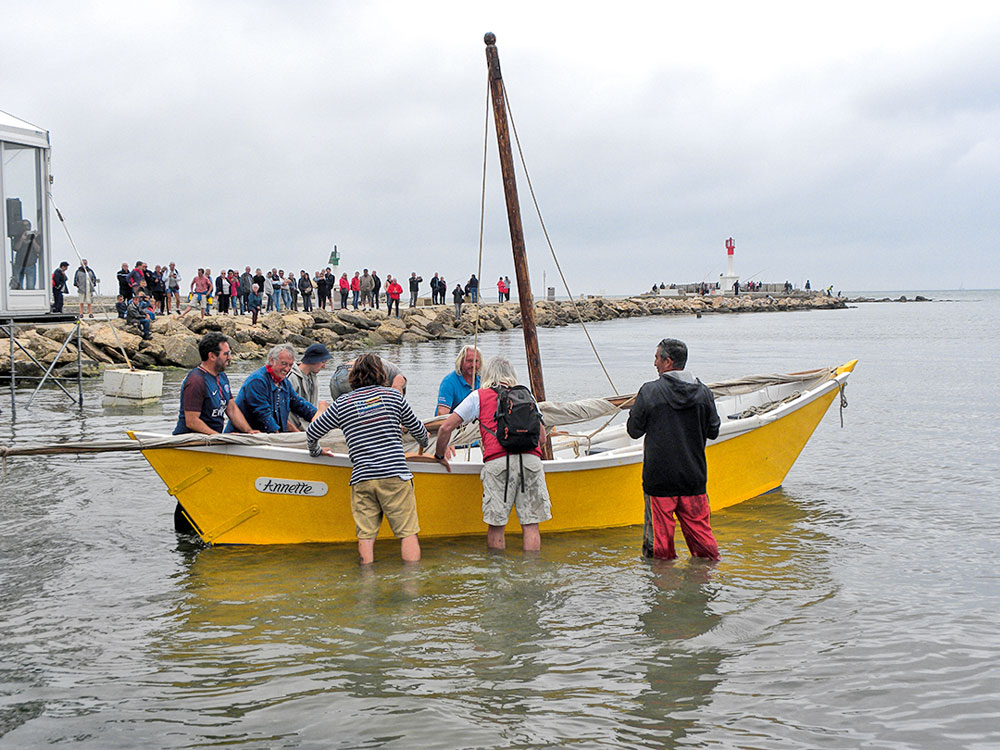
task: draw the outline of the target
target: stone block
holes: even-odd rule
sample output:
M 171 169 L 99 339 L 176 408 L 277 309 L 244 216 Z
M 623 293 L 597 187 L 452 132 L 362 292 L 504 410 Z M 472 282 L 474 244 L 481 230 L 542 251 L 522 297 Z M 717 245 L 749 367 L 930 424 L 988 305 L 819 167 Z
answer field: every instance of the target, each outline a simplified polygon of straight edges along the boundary
M 109 369 L 104 371 L 103 390 L 105 396 L 140 400 L 143 399 L 158 398 L 162 395 L 163 373 L 155 371 L 121 369 Z

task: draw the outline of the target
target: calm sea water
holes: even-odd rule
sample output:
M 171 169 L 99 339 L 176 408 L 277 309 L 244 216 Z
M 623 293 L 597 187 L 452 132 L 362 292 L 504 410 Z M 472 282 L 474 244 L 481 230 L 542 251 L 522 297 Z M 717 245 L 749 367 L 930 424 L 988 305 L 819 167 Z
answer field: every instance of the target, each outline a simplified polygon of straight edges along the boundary
M 721 563 L 642 561 L 638 528 L 544 536 L 541 555 L 486 554 L 484 538 L 425 541 L 422 563 L 404 568 L 394 541 L 379 542 L 375 567 L 359 570 L 351 546 L 198 549 L 172 533 L 172 500 L 141 456 L 10 458 L 0 496 L 0 746 L 19 748 L 61 742 L 93 747 L 437 747 L 983 748 L 1000 746 L 1000 589 L 996 564 L 1000 550 L 1000 429 L 997 421 L 999 292 L 925 292 L 934 303 L 863 305 L 843 311 L 633 319 L 595 324 L 590 329 L 620 391 L 627 392 L 653 377 L 652 348 L 665 334 L 684 339 L 692 350 L 689 369 L 706 381 L 753 373 L 797 370 L 861 359 L 847 390 L 843 429 L 835 406 L 823 421 L 781 490 L 715 515 Z M 175 419 L 179 375 L 170 375 L 161 406 L 102 408 L 98 383 L 87 383 L 87 404 L 76 410 L 52 389 L 13 422 L 1 392 L 0 443 L 119 437 L 126 427 L 168 430 Z M 540 332 L 550 398 L 611 393 L 578 328 Z M 430 414 L 437 381 L 451 367 L 458 345 L 387 347 L 410 376 L 410 399 L 419 412 Z M 520 357 L 521 333 L 482 336 L 484 351 Z

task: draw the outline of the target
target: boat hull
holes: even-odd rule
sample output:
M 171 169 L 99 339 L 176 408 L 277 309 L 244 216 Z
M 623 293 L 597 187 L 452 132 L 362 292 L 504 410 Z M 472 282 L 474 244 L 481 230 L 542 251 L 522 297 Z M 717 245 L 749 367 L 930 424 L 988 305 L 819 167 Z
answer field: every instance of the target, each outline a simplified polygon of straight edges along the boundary
M 301 449 L 272 447 L 222 445 L 209 447 L 159 448 L 143 451 L 204 541 L 213 544 L 277 544 L 355 541 L 356 533 L 350 510 L 350 462 L 344 457 L 314 459 Z M 725 425 L 719 439 L 707 445 L 708 491 L 713 512 L 779 487 L 830 405 L 854 362 L 839 370 L 836 378 L 769 416 L 740 420 L 740 426 Z M 546 462 L 546 481 L 552 503 L 552 519 L 540 526 L 545 533 L 640 524 L 643 520 L 641 442 L 626 450 Z M 435 463 L 412 462 L 421 533 L 425 537 L 482 534 L 480 464 L 456 460 L 451 474 Z M 507 530 L 518 532 L 520 528 L 513 513 Z M 386 523 L 379 536 L 392 535 Z

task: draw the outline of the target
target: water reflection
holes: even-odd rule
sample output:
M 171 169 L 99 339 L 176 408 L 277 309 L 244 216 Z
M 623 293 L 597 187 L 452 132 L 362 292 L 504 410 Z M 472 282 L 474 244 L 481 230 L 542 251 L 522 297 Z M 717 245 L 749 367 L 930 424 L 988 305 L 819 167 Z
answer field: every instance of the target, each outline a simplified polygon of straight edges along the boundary
M 712 634 L 727 630 L 726 620 L 742 617 L 743 606 L 732 602 L 734 580 L 764 600 L 775 577 L 798 554 L 793 527 L 804 515 L 788 497 L 776 492 L 732 518 L 729 512 L 717 514 L 716 526 L 725 554 L 719 565 L 687 560 L 651 563 L 639 558 L 639 528 L 547 535 L 540 554 L 527 555 L 515 549 L 499 555 L 486 552 L 484 538 L 427 540 L 422 562 L 406 567 L 388 553 L 370 568 L 358 568 L 354 546 L 305 545 L 264 548 L 178 548 L 177 604 L 154 648 L 164 691 L 198 713 L 199 719 L 227 737 L 236 727 L 253 738 L 265 715 L 291 722 L 302 707 L 319 701 L 338 717 L 338 738 L 346 744 L 392 745 L 398 736 L 377 734 L 373 717 L 390 717 L 394 727 L 420 714 L 417 732 L 423 745 L 560 744 L 565 738 L 637 746 L 662 743 L 697 731 L 699 710 L 710 703 L 722 664 L 733 652 L 733 643 Z M 293 731 L 296 741 L 318 740 L 331 718 Z M 777 577 L 783 590 L 795 586 L 795 572 Z M 174 713 L 162 719 L 184 723 L 189 719 Z M 448 741 L 433 729 L 448 726 Z

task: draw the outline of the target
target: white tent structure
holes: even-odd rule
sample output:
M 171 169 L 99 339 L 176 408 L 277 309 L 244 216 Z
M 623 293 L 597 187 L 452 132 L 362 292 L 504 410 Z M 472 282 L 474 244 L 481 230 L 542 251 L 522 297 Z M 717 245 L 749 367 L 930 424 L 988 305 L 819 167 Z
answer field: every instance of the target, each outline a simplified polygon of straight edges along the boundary
M 4 208 L 0 213 L 2 224 L 3 251 L 0 255 L 0 317 L 47 314 L 51 305 L 50 277 L 52 272 L 47 197 L 50 163 L 49 132 L 0 110 L 0 201 Z

